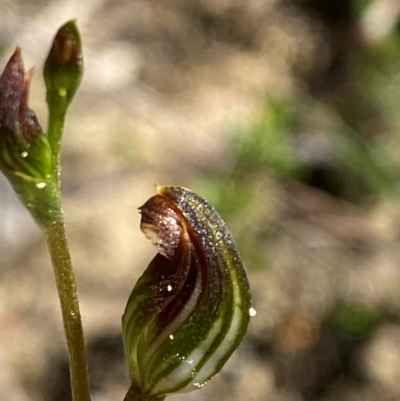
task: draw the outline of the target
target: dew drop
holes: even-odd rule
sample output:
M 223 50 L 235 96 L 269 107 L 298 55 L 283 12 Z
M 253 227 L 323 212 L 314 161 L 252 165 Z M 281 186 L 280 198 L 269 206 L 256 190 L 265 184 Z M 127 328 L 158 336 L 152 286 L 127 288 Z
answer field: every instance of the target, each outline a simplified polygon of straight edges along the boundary
M 40 183 L 36 183 L 36 187 L 39 189 L 42 189 L 46 187 L 48 185 L 44 182 L 38 182 Z
M 60 97 L 65 97 L 67 93 L 67 92 L 66 88 L 62 87 L 60 89 L 59 87 L 58 93 Z
M 208 382 L 207 380 L 206 382 L 202 383 L 193 383 L 193 387 L 194 386 L 197 388 L 201 388 L 205 386 Z
M 170 340 L 173 340 L 174 338 L 175 337 L 171 334 L 172 335 L 169 335 Z
M 21 152 L 20 156 L 23 158 L 26 158 L 28 156 L 28 152 L 26 151 L 22 151 L 24 152 Z
M 252 317 L 256 316 L 257 312 L 254 308 L 251 307 L 249 310 L 249 314 L 251 318 Z
M 167 290 L 168 292 L 172 291 L 172 286 L 170 285 L 167 286 Z

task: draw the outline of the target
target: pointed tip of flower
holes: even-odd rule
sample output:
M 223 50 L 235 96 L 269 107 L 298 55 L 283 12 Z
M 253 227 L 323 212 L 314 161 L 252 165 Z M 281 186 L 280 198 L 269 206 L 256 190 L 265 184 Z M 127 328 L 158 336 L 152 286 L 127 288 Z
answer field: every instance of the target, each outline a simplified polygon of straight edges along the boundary
M 48 62 L 53 63 L 59 66 L 64 65 L 79 66 L 82 62 L 81 42 L 80 37 L 75 20 L 71 20 L 64 24 L 58 31 L 54 39 L 52 47 L 48 58 Z
M 20 87 L 23 81 L 24 73 L 24 68 L 21 50 L 19 47 L 16 47 L 15 51 L 9 59 L 0 77 L 0 87 L 3 93 L 5 87 L 12 86 L 16 86 Z M 4 99 L 7 94 L 8 93 L 4 93 Z
M 157 183 L 156 182 L 155 187 L 156 192 L 158 195 L 167 196 L 168 196 L 169 193 L 174 187 L 167 185 L 161 185 Z
M 8 85 L 12 84 L 17 85 L 21 85 L 25 73 L 24 69 L 24 65 L 22 56 L 22 52 L 20 48 L 16 47 L 13 54 L 12 54 L 7 63 L 0 78 L 0 84 L 2 89 L 4 85 Z
M 153 184 L 155 185 L 155 190 L 157 194 L 162 194 L 164 186 L 163 186 L 158 183 Z
M 13 55 L 11 56 L 10 61 L 13 59 L 22 59 L 22 55 L 21 48 L 18 46 L 17 46 L 14 51 Z

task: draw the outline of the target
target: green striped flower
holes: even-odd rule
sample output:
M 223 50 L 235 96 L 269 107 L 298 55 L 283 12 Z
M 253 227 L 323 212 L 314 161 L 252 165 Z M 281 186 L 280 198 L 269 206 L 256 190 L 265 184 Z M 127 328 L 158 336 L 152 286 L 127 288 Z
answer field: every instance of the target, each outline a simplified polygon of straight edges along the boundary
M 252 311 L 248 280 L 232 236 L 225 223 L 215 209 L 204 199 L 187 189 L 179 187 L 157 187 L 157 194 L 148 200 L 140 209 L 142 215 L 141 229 L 157 248 L 158 252 L 132 291 L 122 320 L 124 345 L 133 387 L 137 393 L 148 396 L 140 399 L 156 399 L 172 393 L 184 393 L 200 388 L 220 370 L 244 337 Z

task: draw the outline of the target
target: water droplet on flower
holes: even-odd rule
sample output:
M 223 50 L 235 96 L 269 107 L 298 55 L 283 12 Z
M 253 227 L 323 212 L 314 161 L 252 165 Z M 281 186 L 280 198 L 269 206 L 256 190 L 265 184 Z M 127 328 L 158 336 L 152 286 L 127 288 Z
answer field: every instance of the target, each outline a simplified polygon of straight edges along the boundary
M 36 183 L 36 187 L 39 189 L 42 189 L 46 187 L 48 185 L 44 182 L 38 182 L 40 183 Z
M 168 292 L 172 291 L 172 286 L 170 285 L 167 286 L 167 290 Z
M 59 87 L 58 93 L 60 97 L 65 97 L 67 93 L 67 92 L 66 88 L 61 87 L 60 89 Z
M 194 386 L 197 388 L 201 388 L 207 384 L 207 381 L 203 383 L 193 383 L 193 387 Z
M 257 312 L 254 308 L 250 308 L 249 310 L 249 314 L 251 318 L 252 317 L 256 316 Z
M 28 156 L 28 152 L 26 151 L 22 151 L 24 152 L 21 152 L 20 156 L 23 158 L 26 158 Z

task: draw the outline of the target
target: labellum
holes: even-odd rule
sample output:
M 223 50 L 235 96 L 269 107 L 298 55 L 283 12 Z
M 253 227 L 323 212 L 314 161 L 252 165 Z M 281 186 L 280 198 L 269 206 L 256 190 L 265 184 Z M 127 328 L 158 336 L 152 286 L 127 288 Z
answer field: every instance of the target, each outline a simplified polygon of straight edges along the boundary
M 122 319 L 124 345 L 133 387 L 137 393 L 158 397 L 177 392 L 187 392 L 200 388 L 219 371 L 244 337 L 252 311 L 248 280 L 231 233 L 217 211 L 205 200 L 190 190 L 179 187 L 157 187 L 157 194 L 148 200 L 140 209 L 142 215 L 141 229 L 156 247 L 158 252 L 134 288 Z

